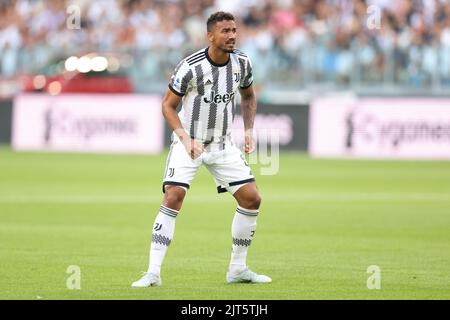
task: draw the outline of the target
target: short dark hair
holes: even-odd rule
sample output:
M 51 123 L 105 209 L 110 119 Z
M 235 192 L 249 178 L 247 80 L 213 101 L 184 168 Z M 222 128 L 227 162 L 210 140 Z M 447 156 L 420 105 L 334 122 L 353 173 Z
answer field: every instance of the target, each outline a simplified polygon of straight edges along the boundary
M 207 23 L 207 31 L 210 32 L 216 23 L 222 21 L 226 20 L 227 21 L 235 21 L 235 20 L 234 16 L 230 13 L 221 11 L 214 13 L 208 18 Z

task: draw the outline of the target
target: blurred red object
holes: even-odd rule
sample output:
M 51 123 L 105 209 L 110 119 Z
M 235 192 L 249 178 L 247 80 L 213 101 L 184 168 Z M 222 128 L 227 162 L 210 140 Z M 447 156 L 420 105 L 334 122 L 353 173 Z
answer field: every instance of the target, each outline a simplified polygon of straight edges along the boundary
M 19 77 L 23 92 L 44 92 L 53 95 L 57 95 L 61 93 L 132 93 L 134 90 L 132 83 L 124 71 L 124 66 L 132 64 L 132 57 L 105 52 L 101 54 L 93 52 L 78 56 L 62 57 L 53 60 L 42 66 L 39 69 L 35 74 L 26 74 Z
M 105 76 L 106 75 L 95 76 L 88 73 L 80 73 L 75 71 L 53 76 L 37 75 L 26 75 L 22 76 L 22 81 L 23 91 L 28 92 L 46 92 L 55 95 L 61 93 L 129 93 L 133 92 L 133 87 L 131 81 L 125 76 L 121 75 Z

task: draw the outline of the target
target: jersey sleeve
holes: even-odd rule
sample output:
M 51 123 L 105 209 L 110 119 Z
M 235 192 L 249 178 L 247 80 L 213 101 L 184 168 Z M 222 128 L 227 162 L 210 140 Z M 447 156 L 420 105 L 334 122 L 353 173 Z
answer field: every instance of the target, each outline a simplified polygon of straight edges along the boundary
M 250 87 L 252 85 L 253 81 L 253 77 L 252 64 L 250 59 L 248 57 L 247 59 L 245 69 L 245 73 L 243 77 L 241 78 L 240 87 L 241 89 L 245 89 Z
M 188 63 L 184 60 L 182 60 L 175 69 L 173 74 L 170 79 L 169 85 L 169 89 L 174 93 L 179 96 L 184 96 L 187 91 L 189 83 L 192 79 L 193 75 L 192 71 Z

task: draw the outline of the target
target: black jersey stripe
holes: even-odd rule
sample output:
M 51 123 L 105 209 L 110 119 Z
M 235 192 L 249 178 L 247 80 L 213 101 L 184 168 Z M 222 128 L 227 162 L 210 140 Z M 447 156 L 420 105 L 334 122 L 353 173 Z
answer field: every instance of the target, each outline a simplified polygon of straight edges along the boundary
M 245 60 L 241 58 L 237 59 L 239 60 L 240 67 L 241 77 L 242 78 L 244 77 L 246 73 L 245 72 Z
M 226 92 L 231 94 L 233 90 L 233 76 L 232 65 L 231 63 L 227 65 L 226 70 Z
M 227 133 L 228 123 L 228 104 L 227 104 L 224 110 L 223 122 L 222 137 L 225 137 Z M 223 147 L 225 147 L 225 138 L 223 138 Z
M 206 55 L 202 55 L 204 56 L 201 56 L 197 58 L 196 59 L 189 62 L 187 63 L 191 66 L 205 59 L 206 59 Z
M 191 137 L 195 137 L 197 132 L 198 123 L 200 116 L 200 112 L 201 100 L 205 93 L 204 86 L 203 76 L 204 74 L 201 63 L 195 67 L 195 71 L 197 80 L 197 89 L 198 93 L 194 100 L 193 104 L 191 120 L 190 125 L 190 135 Z
M 191 62 L 198 59 L 198 58 L 205 57 L 206 57 L 206 54 L 203 52 L 198 55 L 192 58 L 187 60 L 189 62 Z
M 200 56 L 205 54 L 204 51 L 202 51 L 198 53 L 193 55 L 186 58 L 186 61 L 190 62 L 190 61 L 195 59 Z
M 208 119 L 207 134 L 206 142 L 210 143 L 215 140 L 214 139 L 214 131 L 216 123 L 217 113 L 217 105 L 214 101 L 214 100 L 210 103 Z M 219 68 L 216 66 L 211 65 L 212 71 L 213 82 L 212 91 L 217 93 L 218 91 L 219 79 Z
M 193 59 L 187 59 L 186 62 L 189 63 L 190 63 L 195 60 L 199 58 L 199 57 L 203 57 L 204 55 L 205 54 L 201 54 L 197 56 L 192 58 Z
M 194 57 L 193 57 L 190 59 L 185 60 L 188 61 L 186 62 L 190 64 L 194 61 L 200 58 L 205 58 L 206 56 L 204 52 L 200 52 L 199 54 Z
M 206 56 L 204 52 L 202 52 L 197 55 L 191 58 L 186 60 L 186 61 L 190 63 L 190 62 L 199 58 L 200 57 Z
M 193 78 L 193 74 L 192 70 L 188 70 L 190 71 L 183 77 L 181 84 L 181 93 L 184 95 L 186 92 L 189 81 Z
M 232 65 L 233 64 L 229 63 L 226 68 L 226 87 L 227 93 L 231 93 L 233 90 L 233 78 Z M 222 132 L 222 136 L 226 136 L 228 129 L 228 119 L 229 107 L 228 109 L 229 102 L 228 102 L 224 109 L 223 122 Z M 225 142 L 226 141 L 222 142 L 225 143 Z
M 233 122 L 235 117 L 236 110 L 235 99 L 232 99 L 231 103 L 232 103 L 231 111 L 232 117 L 232 118 L 231 122 Z
M 246 67 L 246 77 L 244 78 L 242 82 L 243 86 L 239 87 L 242 89 L 245 89 L 250 87 L 252 85 L 253 81 L 249 82 L 252 78 L 252 68 L 249 60 L 247 60 Z

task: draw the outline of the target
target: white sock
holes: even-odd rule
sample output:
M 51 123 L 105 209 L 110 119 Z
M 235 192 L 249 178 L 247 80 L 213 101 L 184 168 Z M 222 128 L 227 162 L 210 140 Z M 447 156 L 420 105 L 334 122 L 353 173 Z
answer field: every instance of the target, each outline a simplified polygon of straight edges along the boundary
M 254 233 L 256 229 L 256 221 L 259 210 L 246 209 L 238 206 L 232 224 L 232 251 L 229 271 L 236 274 L 247 268 L 246 262 L 247 252 L 253 238 Z
M 159 212 L 155 220 L 153 227 L 152 239 L 150 249 L 149 265 L 148 272 L 160 275 L 161 266 L 168 248 L 173 238 L 176 218 L 178 211 L 171 209 L 161 205 Z

